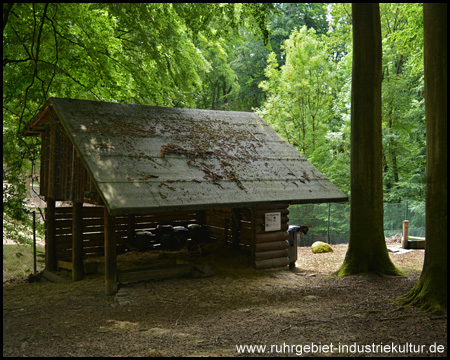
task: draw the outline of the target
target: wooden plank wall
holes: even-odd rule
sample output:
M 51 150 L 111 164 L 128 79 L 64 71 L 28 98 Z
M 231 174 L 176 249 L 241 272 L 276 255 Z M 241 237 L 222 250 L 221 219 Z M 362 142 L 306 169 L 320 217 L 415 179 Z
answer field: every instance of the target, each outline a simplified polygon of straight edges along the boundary
M 208 236 L 215 239 L 224 241 L 228 243 L 233 243 L 233 212 L 231 208 L 226 209 L 206 210 L 204 224 L 207 228 Z M 241 208 L 238 221 L 239 235 L 239 244 L 250 248 L 252 241 L 252 233 L 251 210 L 250 208 Z
M 288 254 L 289 244 L 288 224 L 289 220 L 289 204 L 270 204 L 254 208 L 241 208 L 239 212 L 238 226 L 239 244 L 247 247 L 251 250 L 255 268 L 258 269 L 287 266 L 289 262 Z M 219 210 L 207 210 L 205 213 L 205 224 L 207 228 L 209 236 L 227 242 L 233 243 L 233 209 L 221 209 Z M 265 232 L 265 214 L 272 212 L 281 212 L 281 230 Z M 254 230 L 252 225 L 254 222 Z
M 69 138 L 59 121 L 55 121 L 51 126 L 55 128 L 56 133 L 54 150 L 55 168 L 59 170 L 54 173 L 54 179 L 53 198 L 58 201 L 82 201 L 94 204 L 102 204 L 103 202 L 95 187 L 95 186 L 87 170 L 82 162 Z M 40 180 L 40 195 L 45 197 L 49 196 L 48 191 L 49 174 L 50 142 L 50 127 L 48 126 L 42 134 L 41 149 Z
M 129 220 L 134 222 L 134 230 L 140 230 L 154 228 L 158 225 L 186 226 L 191 223 L 202 223 L 207 229 L 209 237 L 228 242 L 233 244 L 233 233 L 238 234 L 239 238 L 239 245 L 251 249 L 255 268 L 258 269 L 287 266 L 289 262 L 288 253 L 289 244 L 288 242 L 289 234 L 287 233 L 289 217 L 288 204 L 277 204 L 254 208 L 243 208 L 238 210 L 238 219 L 231 209 L 206 210 L 201 212 L 191 211 L 181 211 L 157 213 L 145 215 L 134 215 L 132 220 L 126 215 L 115 217 L 115 227 L 118 253 L 124 251 L 129 229 Z M 85 259 L 94 256 L 104 255 L 104 214 L 103 207 L 83 207 L 83 255 Z M 72 256 L 72 207 L 57 207 L 55 211 L 56 233 L 56 251 L 58 260 L 70 260 Z M 266 232 L 264 228 L 265 216 L 269 212 L 281 212 L 281 230 Z M 233 230 L 233 226 L 237 226 L 238 230 Z M 255 225 L 253 230 L 252 223 L 252 218 Z
M 289 263 L 288 251 L 289 247 L 288 223 L 289 219 L 288 215 L 289 213 L 288 204 L 275 204 L 254 208 L 255 234 L 254 248 L 253 252 L 254 260 L 254 265 L 256 269 L 279 267 L 287 266 Z M 281 213 L 281 229 L 278 231 L 265 231 L 265 213 L 277 212 Z
M 83 207 L 83 247 L 84 259 L 93 256 L 104 255 L 104 216 L 103 207 Z M 163 225 L 186 226 L 191 223 L 197 223 L 197 213 L 194 211 L 180 211 L 176 212 L 157 213 L 146 215 L 134 215 L 134 230 L 140 230 L 154 228 L 159 224 Z M 56 251 L 58 260 L 67 260 L 72 258 L 72 207 L 57 207 L 55 211 L 56 233 Z M 117 253 L 123 252 L 127 238 L 129 221 L 128 216 L 115 216 L 115 227 L 117 239 Z

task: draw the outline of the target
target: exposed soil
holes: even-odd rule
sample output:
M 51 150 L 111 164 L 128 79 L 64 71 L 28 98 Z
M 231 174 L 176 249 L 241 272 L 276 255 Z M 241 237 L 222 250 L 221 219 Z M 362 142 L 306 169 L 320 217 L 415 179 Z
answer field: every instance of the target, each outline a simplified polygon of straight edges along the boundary
M 407 292 L 419 278 L 424 256 L 423 250 L 389 253 L 395 264 L 406 271 L 405 277 L 353 276 L 343 278 L 329 277 L 331 273 L 339 268 L 345 255 L 347 245 L 333 245 L 334 253 L 313 254 L 309 248 L 299 248 L 299 260 L 294 271 L 285 269 L 255 270 L 251 267 L 247 256 L 226 248 L 192 260 L 199 264 L 210 264 L 215 276 L 194 278 L 182 278 L 143 282 L 122 286 L 116 296 L 105 296 L 103 274 L 92 275 L 79 282 L 53 283 L 43 280 L 32 284 L 25 282 L 3 286 L 3 356 L 240 356 L 235 345 L 266 345 L 265 353 L 254 353 L 260 356 L 297 356 L 302 349 L 304 356 L 447 356 L 447 314 L 435 315 L 425 314 L 414 308 L 400 308 L 392 302 L 399 296 Z M 271 352 L 270 345 L 279 345 L 271 351 L 285 350 L 281 353 Z M 340 344 L 348 347 L 348 352 L 338 348 Z M 399 247 L 398 242 L 387 245 Z M 355 345 L 366 345 L 358 349 Z

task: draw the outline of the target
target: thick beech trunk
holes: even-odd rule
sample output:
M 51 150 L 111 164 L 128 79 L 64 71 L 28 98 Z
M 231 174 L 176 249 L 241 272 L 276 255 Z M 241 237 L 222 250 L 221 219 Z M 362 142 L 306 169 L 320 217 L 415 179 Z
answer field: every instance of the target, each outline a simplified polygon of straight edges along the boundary
M 386 247 L 383 228 L 382 150 L 381 115 L 382 50 L 381 45 L 381 32 L 379 4 L 352 4 L 353 30 L 353 56 L 351 110 L 351 203 L 349 247 L 343 264 L 336 274 L 341 276 L 372 272 L 382 274 L 398 275 L 402 273 L 391 261 Z
M 431 311 L 439 311 L 447 307 L 447 3 L 436 4 L 424 3 L 424 58 L 425 88 L 425 102 L 427 141 L 426 190 L 426 239 L 425 258 L 421 276 L 413 288 L 400 301 L 400 305 L 412 304 Z

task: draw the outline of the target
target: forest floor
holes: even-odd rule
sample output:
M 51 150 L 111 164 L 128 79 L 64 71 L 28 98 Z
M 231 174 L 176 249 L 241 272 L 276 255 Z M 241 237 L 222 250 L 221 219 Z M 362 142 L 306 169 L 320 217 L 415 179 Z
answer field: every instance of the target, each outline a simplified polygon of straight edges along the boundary
M 121 286 L 116 296 L 105 296 L 104 291 L 104 276 L 100 274 L 87 276 L 84 280 L 76 282 L 54 283 L 43 280 L 34 283 L 22 282 L 3 285 L 3 356 L 284 356 L 447 356 L 447 314 L 426 314 L 415 308 L 400 308 L 393 302 L 411 288 L 420 276 L 424 255 L 424 250 L 389 252 L 393 262 L 405 271 L 406 277 L 354 276 L 340 278 L 330 276 L 342 263 L 348 245 L 333 245 L 334 252 L 314 255 L 308 247 L 300 248 L 297 266 L 293 271 L 286 269 L 253 270 L 248 255 L 233 251 L 227 247 L 190 260 L 211 266 L 214 276 L 179 278 L 144 282 Z M 399 249 L 400 244 L 392 240 L 387 246 Z M 173 255 L 159 254 L 159 258 L 169 258 Z

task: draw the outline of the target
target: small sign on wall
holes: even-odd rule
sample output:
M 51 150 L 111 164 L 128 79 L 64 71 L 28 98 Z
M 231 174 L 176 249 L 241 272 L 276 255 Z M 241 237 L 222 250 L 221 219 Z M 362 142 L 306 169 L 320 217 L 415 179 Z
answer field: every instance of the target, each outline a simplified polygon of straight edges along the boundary
M 265 231 L 276 231 L 281 230 L 281 212 L 273 212 L 271 213 L 266 213 L 265 216 Z

